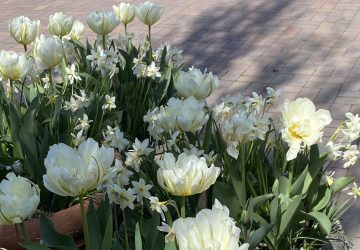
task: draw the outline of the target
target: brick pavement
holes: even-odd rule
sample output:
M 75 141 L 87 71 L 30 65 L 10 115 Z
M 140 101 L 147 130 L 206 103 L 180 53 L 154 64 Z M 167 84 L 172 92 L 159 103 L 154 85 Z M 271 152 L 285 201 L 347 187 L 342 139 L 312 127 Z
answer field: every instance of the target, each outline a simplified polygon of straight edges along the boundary
M 256 91 L 262 93 L 267 86 L 283 89 L 283 99 L 294 99 L 298 97 L 307 97 L 313 100 L 318 107 L 330 109 L 334 120 L 332 127 L 326 130 L 327 136 L 344 116 L 344 112 L 350 111 L 356 113 L 360 112 L 360 0 L 205 0 L 158 0 L 167 8 L 161 20 L 153 27 L 153 40 L 158 44 L 167 40 L 183 49 L 189 60 L 189 65 L 193 64 L 201 68 L 207 67 L 221 77 L 221 86 L 210 101 L 211 102 L 227 93 L 240 92 L 246 94 Z M 22 49 L 9 38 L 7 27 L 10 18 L 20 15 L 41 19 L 42 32 L 46 32 L 48 16 L 56 11 L 62 11 L 85 22 L 87 12 L 103 8 L 108 9 L 119 1 L 104 0 L 91 2 L 83 0 L 74 1 L 26 0 L 5 0 L 0 2 L 0 23 L 1 49 Z M 347 233 L 354 238 L 356 244 L 360 249 L 360 219 L 359 214 L 360 202 L 358 201 L 345 217 L 344 224 Z M 146 35 L 146 28 L 136 21 L 129 26 L 139 37 Z M 359 166 L 350 170 L 353 175 L 360 176 Z M 121 32 L 120 28 L 113 33 Z

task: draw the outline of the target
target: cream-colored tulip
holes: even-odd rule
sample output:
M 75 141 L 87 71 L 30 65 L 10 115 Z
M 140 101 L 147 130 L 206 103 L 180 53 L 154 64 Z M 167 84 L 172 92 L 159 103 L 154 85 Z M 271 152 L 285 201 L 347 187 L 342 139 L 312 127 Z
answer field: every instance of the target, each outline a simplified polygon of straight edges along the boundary
M 135 6 L 129 3 L 123 3 L 123 2 L 118 5 L 120 6 L 115 6 L 114 4 L 113 8 L 114 12 L 119 21 L 125 25 L 125 27 L 128 23 L 132 22 L 135 16 Z
M 2 50 L 0 53 L 0 76 L 6 79 L 13 80 L 17 80 L 21 79 L 32 71 L 33 67 L 31 62 L 28 61 L 25 55 L 20 55 L 15 52 Z
M 81 143 L 77 150 L 71 147 L 62 143 L 51 146 L 44 162 L 45 167 L 47 171 L 43 178 L 45 187 L 52 192 L 61 196 L 69 196 L 74 197 L 86 194 L 87 192 L 97 188 L 102 183 L 105 174 L 111 166 L 114 159 L 114 150 L 111 148 L 99 147 L 97 142 L 90 138 Z
M 22 222 L 33 214 L 37 208 L 40 201 L 40 191 L 38 186 L 27 179 L 21 176 L 17 176 L 13 173 L 8 173 L 5 179 L 2 180 L 0 184 L 0 225 L 16 224 Z
M 20 16 L 13 19 L 9 22 L 9 29 L 11 37 L 12 37 L 20 44 L 21 44 L 25 46 L 29 44 L 35 40 L 37 36 L 39 30 L 40 22 L 39 20 L 35 21 L 31 21 L 28 17 L 22 16 Z
M 136 14 L 137 16 L 145 25 L 150 26 L 154 25 L 160 18 L 165 8 L 162 6 L 158 4 L 147 1 L 148 2 L 143 3 L 140 5 L 136 7 Z
M 316 111 L 315 105 L 307 98 L 300 98 L 292 102 L 286 101 L 282 108 L 282 120 L 283 124 L 282 135 L 283 140 L 287 142 L 290 147 L 286 155 L 286 159 L 289 160 L 295 159 L 302 146 L 310 146 L 320 141 L 322 137 L 324 127 L 330 124 L 332 120 L 329 111 L 327 110 L 320 109 Z
M 87 18 L 87 22 L 92 31 L 99 35 L 105 36 L 112 32 L 120 23 L 117 19 L 113 11 L 96 11 L 95 12 L 91 12 L 89 13 Z
M 233 219 L 229 215 L 229 209 L 221 204 L 217 199 L 211 210 L 204 209 L 197 213 L 195 218 L 191 217 L 185 218 L 180 218 L 174 221 L 171 232 L 169 232 L 174 234 L 180 250 L 195 250 L 206 249 L 229 250 L 246 250 L 250 247 L 248 243 L 239 246 L 240 230 L 236 225 Z
M 78 20 L 76 20 L 73 25 L 71 30 L 68 36 L 71 40 L 75 41 L 79 41 L 85 34 L 85 27 L 83 23 Z
M 206 159 L 202 157 L 200 158 L 194 155 L 187 155 L 185 152 L 179 155 L 176 162 L 174 155 L 170 153 L 165 153 L 163 160 L 158 160 L 157 163 L 160 167 L 157 172 L 157 178 L 160 185 L 163 189 L 176 196 L 187 196 L 203 192 L 209 188 L 216 180 L 220 173 L 220 168 L 211 165 L 209 169 L 207 165 Z
M 48 69 L 52 68 L 60 63 L 64 56 L 64 52 L 63 47 L 61 41 L 58 37 L 50 37 L 46 38 L 44 37 L 46 36 L 42 35 L 36 40 L 36 43 L 34 47 L 34 54 L 36 62 L 39 67 L 44 69 Z
M 187 72 L 180 71 L 179 74 L 174 83 L 174 87 L 175 87 L 179 95 L 186 98 L 193 95 L 196 99 L 204 99 L 208 97 L 219 85 L 219 81 L 218 77 L 213 75 L 212 72 L 208 73 L 203 73 L 198 69 L 194 68 Z
M 49 23 L 48 28 L 50 33 L 61 38 L 66 35 L 69 34 L 73 26 L 74 21 L 72 17 L 67 15 L 65 15 L 61 12 L 56 12 L 55 14 L 50 16 L 49 19 Z

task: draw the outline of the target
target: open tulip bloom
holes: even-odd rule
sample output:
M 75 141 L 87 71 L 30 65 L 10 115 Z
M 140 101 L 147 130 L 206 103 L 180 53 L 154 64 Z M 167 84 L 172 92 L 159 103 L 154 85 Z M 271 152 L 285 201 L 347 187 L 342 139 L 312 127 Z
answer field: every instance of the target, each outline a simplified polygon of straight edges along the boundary
M 357 143 L 360 133 L 360 118 L 358 114 L 346 113 L 343 121 L 329 139 L 324 132 L 332 120 L 329 110 L 318 109 L 310 99 L 302 98 L 278 103 L 281 91 L 268 87 L 265 92 L 246 95 L 226 96 L 210 107 L 207 102 L 219 85 L 219 78 L 209 70 L 202 71 L 195 67 L 184 70 L 185 61 L 181 50 L 166 42 L 155 49 L 151 43 L 151 27 L 160 21 L 164 7 L 151 1 L 140 4 L 120 3 L 108 10 L 93 11 L 87 15 L 87 25 L 97 37 L 84 43 L 86 26 L 74 17 L 58 12 L 51 15 L 47 26 L 51 36 L 39 34 L 39 22 L 23 16 L 12 19 L 9 24 L 10 35 L 25 53 L 0 50 L 0 221 L 1 225 L 18 224 L 23 235 L 21 245 L 27 249 L 78 249 L 71 237 L 56 232 L 49 215 L 73 205 L 80 207 L 86 249 L 202 250 L 207 249 L 227 250 L 266 249 L 313 249 L 328 246 L 339 232 L 339 221 L 360 195 L 358 184 L 354 177 L 335 174 L 329 167 L 332 162 L 340 162 L 345 169 L 354 167 L 360 154 Z M 29 218 L 40 216 L 41 240 L 28 237 L 25 224 Z M 140 39 L 131 32 L 129 24 L 136 19 L 149 28 L 148 36 Z M 3 243 L 2 230 L 0 226 L 0 248 Z

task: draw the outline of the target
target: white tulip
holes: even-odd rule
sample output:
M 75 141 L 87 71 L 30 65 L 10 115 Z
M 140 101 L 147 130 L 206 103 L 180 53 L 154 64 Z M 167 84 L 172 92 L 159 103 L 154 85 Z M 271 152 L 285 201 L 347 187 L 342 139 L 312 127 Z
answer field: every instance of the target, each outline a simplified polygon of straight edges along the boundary
M 3 179 L 0 184 L 0 225 L 15 224 L 23 222 L 27 218 L 33 214 L 37 208 L 40 201 L 40 191 L 38 186 L 27 179 L 21 176 L 17 176 L 13 173 L 9 173 L 6 175 L 6 179 Z
M 0 53 L 0 76 L 6 79 L 13 80 L 17 80 L 21 79 L 32 71 L 33 67 L 31 62 L 27 60 L 27 59 L 25 55 L 20 55 L 15 52 L 2 50 Z
M 149 26 L 151 26 L 157 22 L 160 18 L 164 10 L 164 7 L 158 4 L 147 1 L 148 2 L 143 3 L 140 5 L 136 7 L 136 13 L 137 17 L 146 25 Z
M 97 188 L 102 183 L 105 174 L 111 166 L 114 159 L 114 150 L 111 148 L 99 147 L 97 142 L 90 138 L 81 143 L 77 150 L 71 147 L 62 143 L 51 146 L 44 162 L 47 171 L 43 178 L 45 187 L 52 192 L 61 196 L 68 196 L 75 197 L 81 195 L 83 195 L 89 191 Z
M 112 32 L 120 23 L 117 19 L 113 11 L 96 11 L 95 12 L 91 12 L 89 13 L 87 18 L 87 22 L 92 31 L 99 35 L 105 36 Z
M 158 118 L 158 121 L 161 127 L 166 131 L 173 131 L 190 132 L 194 132 L 201 129 L 207 121 L 209 117 L 204 111 L 205 103 L 197 100 L 191 96 L 186 99 L 182 100 L 175 98 L 170 98 L 166 106 L 161 108 Z
M 78 41 L 84 36 L 85 32 L 85 28 L 83 23 L 78 20 L 76 20 L 73 24 L 72 28 L 68 36 L 69 36 L 71 40 L 76 41 Z
M 13 37 L 18 43 L 26 46 L 35 40 L 37 36 L 39 30 L 40 22 L 39 20 L 35 21 L 31 21 L 28 17 L 22 16 L 20 16 L 13 19 L 9 22 L 9 29 L 11 37 Z
M 248 243 L 239 246 L 240 229 L 236 225 L 233 219 L 229 215 L 229 209 L 225 206 L 224 206 L 216 199 L 212 209 L 204 209 L 197 213 L 196 217 L 180 218 L 174 221 L 171 232 L 174 233 L 180 250 L 216 249 L 219 250 L 246 250 L 250 247 Z
M 193 96 L 198 99 L 204 99 L 210 95 L 219 85 L 219 81 L 218 77 L 213 75 L 212 72 L 208 73 L 203 73 L 198 69 L 194 68 L 187 72 L 180 71 L 179 74 L 174 83 L 174 85 L 179 95 L 186 98 L 190 96 Z
M 70 16 L 65 15 L 61 12 L 57 12 L 53 15 L 50 15 L 49 19 L 49 23 L 48 28 L 50 33 L 61 38 L 66 35 L 69 34 L 72 28 L 74 21 L 72 17 Z
M 327 110 L 320 109 L 316 111 L 315 105 L 312 102 L 312 101 L 306 98 L 300 98 L 292 102 L 286 101 L 282 108 L 282 120 L 283 124 L 282 135 L 283 140 L 289 144 L 289 149 L 286 155 L 286 159 L 289 161 L 295 159 L 302 146 L 310 146 L 320 141 L 322 137 L 324 127 L 330 124 L 332 120 L 329 111 Z
M 163 160 L 158 160 L 157 163 L 160 167 L 157 172 L 157 178 L 160 185 L 163 189 L 176 196 L 187 196 L 203 192 L 209 188 L 216 180 L 220 173 L 220 168 L 211 165 L 210 168 L 207 166 L 206 159 L 202 157 L 200 158 L 194 155 L 187 155 L 185 152 L 179 155 L 176 162 L 173 153 L 165 153 Z
M 63 58 L 64 56 L 64 52 L 63 47 L 61 41 L 58 37 L 50 37 L 46 38 L 44 37 L 46 36 L 42 35 L 36 40 L 36 43 L 34 49 L 34 54 L 36 62 L 37 63 L 39 67 L 46 69 L 50 69 L 59 64 Z
M 114 12 L 119 21 L 125 25 L 125 27 L 128 23 L 132 22 L 135 16 L 135 8 L 132 4 L 128 3 L 125 3 L 121 2 L 118 7 L 114 5 L 113 8 Z

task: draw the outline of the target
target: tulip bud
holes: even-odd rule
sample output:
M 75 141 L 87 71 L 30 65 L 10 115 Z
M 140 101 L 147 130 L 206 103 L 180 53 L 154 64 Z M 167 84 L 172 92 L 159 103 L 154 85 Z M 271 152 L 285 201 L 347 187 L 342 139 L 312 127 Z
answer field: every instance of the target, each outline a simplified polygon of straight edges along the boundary
M 113 9 L 116 16 L 118 20 L 126 26 L 129 23 L 134 20 L 135 14 L 135 7 L 129 3 L 125 3 L 121 2 L 119 6 L 113 6 Z
M 22 78 L 31 72 L 33 68 L 32 63 L 28 61 L 25 55 L 20 55 L 15 52 L 2 50 L 0 53 L 0 76 L 6 79 L 13 80 L 18 80 Z
M 9 22 L 9 29 L 11 37 L 13 37 L 18 43 L 23 45 L 25 46 L 29 44 L 34 41 L 38 33 L 40 22 L 39 20 L 35 21 L 31 21 L 28 17 L 20 16 L 13 19 Z
M 89 26 L 92 31 L 99 35 L 105 36 L 112 32 L 120 23 L 117 19 L 113 11 L 97 11 L 95 12 L 91 12 L 89 13 L 87 18 L 87 22 Z
M 36 41 L 36 43 L 34 47 L 34 55 L 37 63 L 39 67 L 46 69 L 48 69 L 52 68 L 60 63 L 63 58 L 64 54 L 64 52 L 62 44 L 60 39 L 56 37 L 50 37 L 46 38 L 44 37 L 46 36 L 42 35 Z
M 245 210 L 243 210 L 241 214 L 241 220 L 242 224 L 246 226 L 248 223 L 249 225 L 250 220 L 249 213 Z
M 49 19 L 49 23 L 48 28 L 50 33 L 61 38 L 66 35 L 69 34 L 72 28 L 74 22 L 72 17 L 70 16 L 65 15 L 61 12 L 56 12 L 55 14 L 50 16 Z
M 164 10 L 164 7 L 158 4 L 156 4 L 148 1 L 136 7 L 136 14 L 139 19 L 146 25 L 151 26 L 155 24 L 160 18 Z
M 40 191 L 38 186 L 27 179 L 21 176 L 17 176 L 13 173 L 9 173 L 6 175 L 6 179 L 2 180 L 0 184 L 0 225 L 5 225 L 21 223 L 22 222 L 33 214 L 37 208 L 40 201 Z

